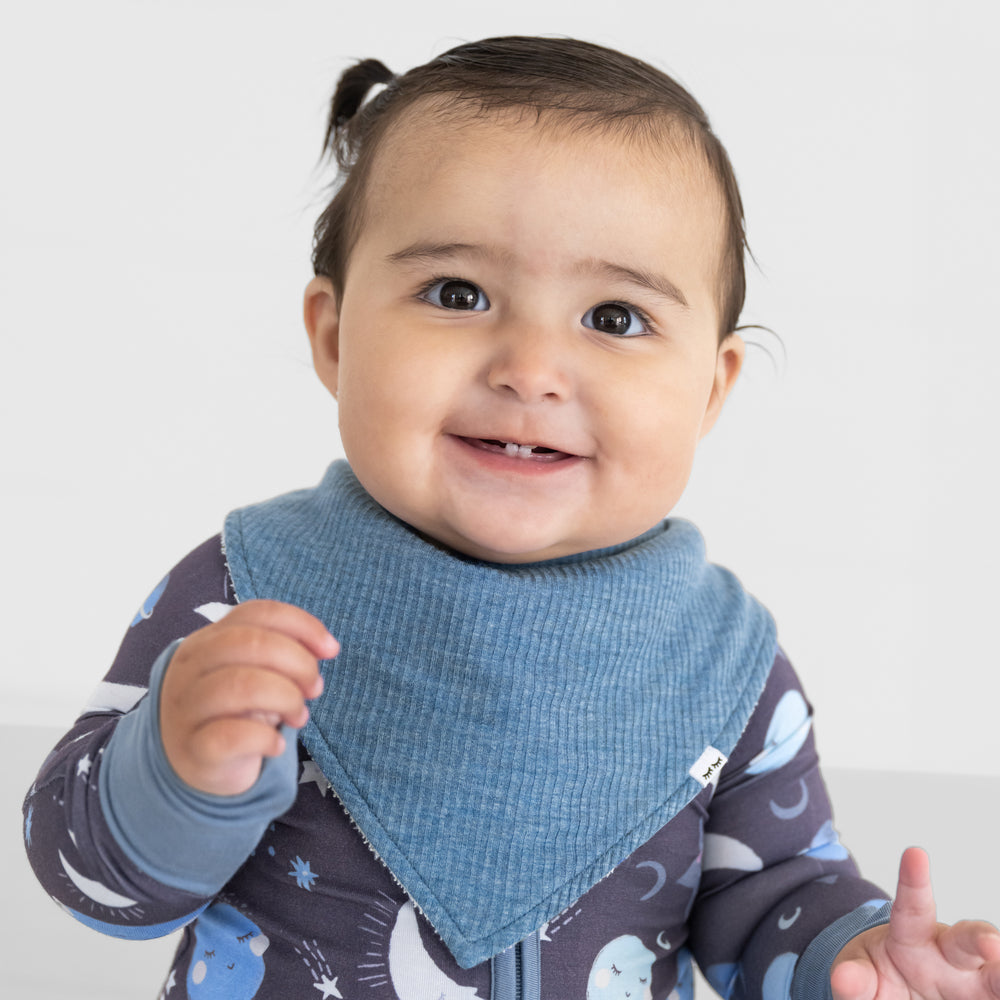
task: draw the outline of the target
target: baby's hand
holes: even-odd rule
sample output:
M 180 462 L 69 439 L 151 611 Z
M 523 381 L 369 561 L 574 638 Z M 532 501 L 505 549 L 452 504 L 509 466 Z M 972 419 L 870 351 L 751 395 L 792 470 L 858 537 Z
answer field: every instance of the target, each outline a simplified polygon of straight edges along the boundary
M 832 967 L 831 983 L 834 1000 L 1000 1000 L 1000 930 L 985 922 L 964 921 L 952 926 L 937 923 L 927 856 L 922 850 L 912 848 L 905 852 L 901 861 L 897 893 L 889 923 L 858 935 L 843 948 Z
M 219 795 L 236 795 L 249 789 L 259 777 L 262 758 L 281 755 L 286 743 L 277 727 L 282 723 L 301 728 L 309 718 L 306 700 L 320 695 L 323 685 L 317 661 L 335 656 L 340 646 L 319 620 L 298 607 L 273 601 L 257 600 L 238 605 L 226 617 L 189 635 L 178 647 L 165 674 L 160 697 L 160 728 L 167 759 L 178 776 L 192 788 Z

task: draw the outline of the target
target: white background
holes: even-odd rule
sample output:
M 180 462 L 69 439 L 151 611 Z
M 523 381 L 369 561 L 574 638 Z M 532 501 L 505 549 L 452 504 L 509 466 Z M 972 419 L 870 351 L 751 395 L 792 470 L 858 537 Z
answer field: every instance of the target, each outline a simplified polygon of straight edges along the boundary
M 706 442 L 679 513 L 696 521 L 707 537 L 710 557 L 731 567 L 769 607 L 816 708 L 823 759 L 836 767 L 1000 775 L 997 482 L 998 257 L 997 18 L 990 4 L 849 0 L 824 5 L 770 0 L 467 3 L 213 2 L 39 2 L 5 13 L 0 31 L 0 286 L 0 414 L 3 443 L 0 722 L 67 726 L 107 666 L 136 607 L 176 559 L 219 528 L 228 509 L 316 481 L 338 449 L 335 406 L 312 374 L 300 315 L 313 225 L 331 174 L 316 167 L 329 93 L 348 61 L 374 55 L 399 72 L 463 40 L 504 33 L 563 33 L 621 48 L 675 74 L 705 106 L 737 167 L 755 259 L 744 322 L 767 324 L 781 339 L 763 333 L 720 424 Z

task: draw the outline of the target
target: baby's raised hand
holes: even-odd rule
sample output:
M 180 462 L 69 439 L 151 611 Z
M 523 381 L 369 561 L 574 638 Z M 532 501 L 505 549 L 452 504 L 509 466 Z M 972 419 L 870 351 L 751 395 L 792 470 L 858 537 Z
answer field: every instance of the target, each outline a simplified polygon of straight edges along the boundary
M 952 926 L 937 923 L 927 855 L 919 849 L 911 848 L 902 856 L 897 892 L 889 924 L 859 934 L 842 949 L 831 970 L 831 984 L 834 1000 L 1000 1000 L 1000 930 L 986 922 L 963 921 Z
M 177 648 L 165 673 L 160 696 L 160 728 L 167 759 L 178 776 L 192 788 L 219 795 L 236 795 L 250 788 L 258 779 L 263 757 L 280 756 L 286 745 L 278 727 L 282 723 L 299 728 L 308 721 L 307 699 L 318 697 L 323 685 L 317 661 L 335 656 L 340 646 L 320 621 L 300 608 L 274 601 L 256 600 L 236 606 L 226 617 L 189 635 Z

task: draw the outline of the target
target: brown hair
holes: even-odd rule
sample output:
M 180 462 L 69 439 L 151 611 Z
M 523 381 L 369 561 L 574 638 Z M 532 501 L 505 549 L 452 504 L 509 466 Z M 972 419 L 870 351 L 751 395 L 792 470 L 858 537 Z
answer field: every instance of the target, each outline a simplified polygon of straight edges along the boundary
M 460 45 L 398 77 L 376 59 L 362 60 L 342 73 L 332 99 L 323 153 L 334 157 L 339 168 L 339 189 L 316 223 L 312 261 L 315 273 L 330 278 L 339 299 L 343 292 L 348 258 L 362 226 L 366 182 L 376 153 L 393 123 L 416 101 L 442 94 L 483 114 L 509 109 L 533 111 L 538 118 L 548 113 L 586 125 L 649 137 L 661 131 L 664 123 L 677 130 L 702 156 L 722 195 L 725 211 L 724 245 L 720 269 L 720 341 L 736 328 L 745 297 L 744 252 L 747 248 L 742 203 L 730 160 L 699 103 L 678 83 L 659 69 L 611 49 L 574 39 L 509 36 Z M 366 102 L 371 87 L 385 83 L 385 89 Z

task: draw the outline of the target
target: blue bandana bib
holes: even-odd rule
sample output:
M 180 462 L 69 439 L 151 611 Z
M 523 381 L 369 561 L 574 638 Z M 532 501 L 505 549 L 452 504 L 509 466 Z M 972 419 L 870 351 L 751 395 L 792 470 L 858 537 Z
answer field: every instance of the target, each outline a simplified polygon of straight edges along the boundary
M 225 552 L 239 601 L 265 597 L 297 604 L 320 618 L 341 641 L 341 655 L 322 664 L 326 687 L 300 737 L 363 834 L 465 968 L 487 960 L 554 917 L 664 826 L 703 786 L 688 772 L 709 746 L 727 756 L 741 735 L 767 679 L 776 648 L 773 620 L 727 571 L 706 562 L 701 534 L 687 522 L 672 520 L 621 546 L 541 563 L 514 565 L 481 563 L 432 544 L 373 502 L 345 462 L 335 462 L 317 486 L 230 513 L 224 526 Z

